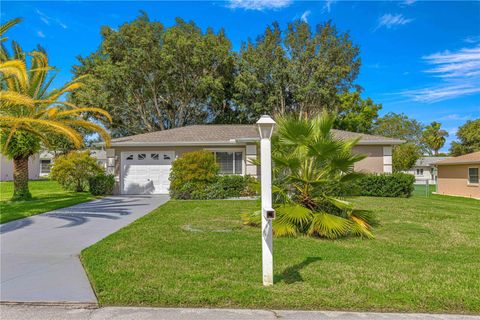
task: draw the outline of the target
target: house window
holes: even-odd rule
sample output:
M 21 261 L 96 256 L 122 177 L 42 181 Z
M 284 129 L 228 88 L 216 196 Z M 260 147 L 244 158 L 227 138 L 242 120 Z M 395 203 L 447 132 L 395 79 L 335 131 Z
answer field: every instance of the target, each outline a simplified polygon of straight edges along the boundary
M 126 159 L 127 160 L 133 160 L 133 154 L 131 154 L 127 156 Z
M 479 168 L 469 168 L 468 171 L 468 180 L 469 184 L 478 184 L 479 182 Z
M 49 159 L 43 159 L 45 160 L 40 160 L 41 168 L 39 169 L 41 169 L 40 173 L 43 174 L 48 174 L 50 173 L 51 165 L 51 160 Z
M 416 175 L 419 176 L 423 176 L 423 169 L 416 169 Z
M 151 154 L 151 159 L 154 160 L 159 160 L 159 154 L 157 153 L 153 154 Z
M 216 160 L 220 167 L 220 174 L 242 174 L 243 170 L 243 152 L 223 152 L 214 152 Z
M 145 160 L 146 158 L 146 154 L 138 154 L 138 160 Z

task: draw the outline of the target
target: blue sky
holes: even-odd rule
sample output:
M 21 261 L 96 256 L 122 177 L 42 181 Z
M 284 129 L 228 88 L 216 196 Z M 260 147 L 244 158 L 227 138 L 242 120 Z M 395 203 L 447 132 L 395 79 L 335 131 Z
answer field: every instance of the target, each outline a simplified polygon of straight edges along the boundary
M 96 49 L 100 42 L 99 30 L 102 25 L 116 27 L 135 18 L 141 10 L 145 10 L 152 20 L 157 20 L 168 26 L 173 25 L 175 17 L 194 21 L 202 28 L 213 27 L 216 31 L 223 27 L 237 51 L 243 41 L 261 34 L 267 25 L 276 20 L 284 27 L 295 19 L 303 19 L 314 25 L 331 19 L 341 31 L 349 31 L 354 42 L 361 47 L 362 67 L 358 82 L 364 89 L 364 94 L 383 104 L 382 114 L 392 111 L 398 113 L 402 112 L 424 123 L 439 121 L 450 134 L 445 150 L 454 138 L 457 127 L 469 119 L 480 118 L 480 2 L 386 1 L 342 1 L 232 0 L 224 1 L 167 2 L 163 1 L 136 2 L 118 1 L 1 1 L 0 8 L 2 22 L 14 17 L 24 17 L 24 22 L 10 31 L 9 38 L 17 40 L 27 51 L 39 44 L 46 48 L 52 64 L 60 70 L 54 85 L 59 85 L 71 78 L 70 70 L 78 55 L 87 55 Z

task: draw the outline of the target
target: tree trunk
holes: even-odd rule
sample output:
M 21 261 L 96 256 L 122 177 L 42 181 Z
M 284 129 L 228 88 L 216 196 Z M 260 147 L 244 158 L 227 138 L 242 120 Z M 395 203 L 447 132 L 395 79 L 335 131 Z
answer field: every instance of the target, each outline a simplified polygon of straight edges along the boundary
M 27 200 L 31 199 L 31 194 L 29 190 L 28 183 L 29 178 L 28 165 L 28 157 L 19 157 L 13 159 L 13 168 L 14 192 L 12 200 L 16 201 L 17 200 Z

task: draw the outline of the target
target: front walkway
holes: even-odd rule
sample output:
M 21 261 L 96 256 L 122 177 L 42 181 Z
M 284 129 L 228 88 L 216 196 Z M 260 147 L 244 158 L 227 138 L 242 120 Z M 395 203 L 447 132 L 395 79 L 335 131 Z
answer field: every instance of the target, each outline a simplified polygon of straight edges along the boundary
M 60 319 L 81 320 L 100 320 L 111 319 L 134 320 L 223 320 L 274 320 L 278 319 L 287 320 L 467 320 L 480 319 L 478 316 L 449 315 L 435 314 L 378 313 L 358 312 L 324 311 L 295 311 L 277 310 L 273 311 L 267 310 L 237 309 L 204 309 L 182 308 L 147 308 L 125 307 L 108 307 L 96 309 L 80 309 L 55 306 L 13 306 L 1 305 L 0 310 L 0 317 L 4 320 L 31 319 L 42 320 Z
M 97 301 L 95 296 L 78 257 L 81 250 L 93 244 L 153 210 L 168 200 L 168 195 L 146 196 L 112 196 L 81 204 L 10 222 L 0 225 L 0 255 L 1 262 L 0 281 L 0 302 L 64 302 L 96 305 Z

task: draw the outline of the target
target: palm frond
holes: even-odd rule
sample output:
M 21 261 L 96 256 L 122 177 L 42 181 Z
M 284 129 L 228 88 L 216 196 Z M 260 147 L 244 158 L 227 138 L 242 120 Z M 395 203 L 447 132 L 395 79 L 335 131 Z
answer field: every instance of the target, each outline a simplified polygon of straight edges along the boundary
M 15 18 L 10 20 L 5 23 L 0 25 L 0 42 L 4 42 L 4 41 L 8 40 L 8 38 L 4 36 L 4 35 L 8 29 L 9 29 L 15 25 L 20 23 L 23 20 L 20 18 Z
M 310 235 L 315 235 L 332 239 L 338 238 L 347 235 L 350 231 L 352 225 L 351 221 L 328 213 L 322 212 L 318 212 L 320 213 L 315 213 L 310 226 L 307 232 Z
M 0 94 L 0 107 L 3 108 L 7 108 L 15 105 L 20 106 L 35 107 L 35 101 L 28 96 L 25 95 L 14 91 L 1 91 Z

